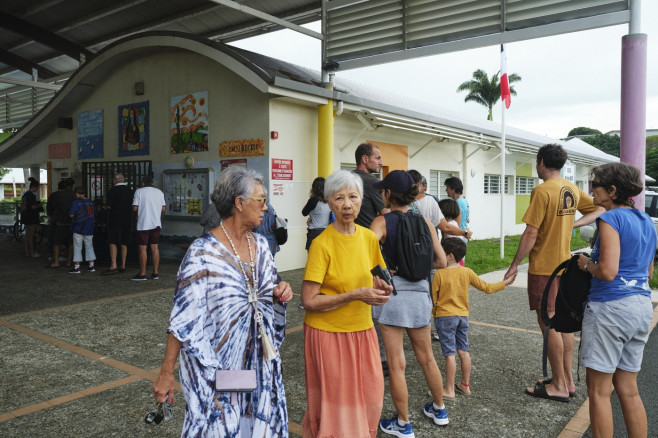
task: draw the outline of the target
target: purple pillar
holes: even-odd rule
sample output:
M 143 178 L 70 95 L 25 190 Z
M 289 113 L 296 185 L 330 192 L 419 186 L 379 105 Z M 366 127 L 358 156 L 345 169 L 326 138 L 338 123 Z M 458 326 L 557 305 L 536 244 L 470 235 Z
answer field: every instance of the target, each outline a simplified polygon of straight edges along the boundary
M 621 133 L 620 156 L 621 161 L 635 166 L 640 169 L 643 179 L 645 174 L 646 150 L 646 74 L 647 34 L 636 33 L 623 36 L 622 41 L 621 101 L 621 114 L 620 129 Z M 636 206 L 639 210 L 644 210 L 644 194 L 642 193 L 634 198 Z

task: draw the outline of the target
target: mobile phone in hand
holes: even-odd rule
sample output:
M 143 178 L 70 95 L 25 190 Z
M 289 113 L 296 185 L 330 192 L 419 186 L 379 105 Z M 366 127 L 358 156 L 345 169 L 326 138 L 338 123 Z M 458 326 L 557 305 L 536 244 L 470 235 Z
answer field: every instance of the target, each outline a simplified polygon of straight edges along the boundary
M 393 286 L 393 290 L 392 291 L 393 295 L 397 295 L 397 292 L 393 283 L 392 280 L 391 276 L 388 270 L 383 268 L 378 263 L 378 265 L 371 269 L 371 274 L 374 276 L 378 277 L 383 280 L 388 284 Z

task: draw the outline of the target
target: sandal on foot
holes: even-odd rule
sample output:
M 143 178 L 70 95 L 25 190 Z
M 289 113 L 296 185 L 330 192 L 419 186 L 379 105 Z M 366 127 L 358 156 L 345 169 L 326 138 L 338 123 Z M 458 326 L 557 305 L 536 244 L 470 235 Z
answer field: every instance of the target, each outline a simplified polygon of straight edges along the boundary
M 470 388 L 470 384 L 464 383 L 463 381 L 458 384 L 455 384 L 455 390 L 465 395 L 471 395 L 471 392 L 465 392 L 463 388 L 462 387 Z M 461 387 L 459 385 L 463 386 Z
M 541 380 L 537 381 L 537 384 L 546 385 L 551 384 L 552 382 L 553 377 L 551 375 L 551 377 Z M 569 392 L 569 397 L 571 398 L 575 398 L 578 396 L 577 395 L 576 391 L 572 392 Z
M 572 400 L 568 397 L 553 396 L 548 394 L 545 388 L 544 384 L 535 384 L 533 392 L 528 391 L 528 388 L 525 389 L 526 394 L 539 398 L 567 403 Z

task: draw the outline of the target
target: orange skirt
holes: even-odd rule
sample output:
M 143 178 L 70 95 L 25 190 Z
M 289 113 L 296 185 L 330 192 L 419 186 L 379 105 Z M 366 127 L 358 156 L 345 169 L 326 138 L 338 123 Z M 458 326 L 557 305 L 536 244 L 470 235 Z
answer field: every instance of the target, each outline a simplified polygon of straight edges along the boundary
M 304 325 L 307 410 L 303 420 L 303 438 L 376 438 L 377 431 L 383 404 L 384 382 L 377 337 L 374 327 L 364 331 L 344 333 L 328 332 Z

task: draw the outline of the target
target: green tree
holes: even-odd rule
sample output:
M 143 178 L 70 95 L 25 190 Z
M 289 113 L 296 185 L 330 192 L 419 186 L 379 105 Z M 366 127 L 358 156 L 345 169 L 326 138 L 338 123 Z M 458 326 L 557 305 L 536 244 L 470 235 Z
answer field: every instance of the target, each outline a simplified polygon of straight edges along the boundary
M 585 141 L 598 149 L 608 154 L 618 157 L 620 156 L 620 137 L 617 135 L 597 134 L 593 136 L 582 137 L 581 140 Z
M 646 154 L 645 169 L 645 173 L 658 181 L 658 148 L 652 148 L 647 150 Z
M 646 142 L 647 152 L 648 154 L 648 151 L 653 149 L 658 148 L 658 135 L 654 136 L 650 136 L 646 138 Z
M 488 108 L 488 115 L 487 120 L 493 120 L 492 112 L 493 105 L 497 103 L 501 96 L 499 76 L 499 72 L 495 73 L 490 79 L 484 70 L 478 68 L 473 74 L 471 80 L 462 83 L 457 89 L 458 92 L 467 91 L 468 93 L 464 100 L 466 102 L 472 101 L 480 104 Z M 511 84 L 521 81 L 521 77 L 518 74 L 514 73 L 508 76 L 508 81 L 510 85 L 510 94 L 516 96 L 517 94 L 514 88 Z
M 578 127 L 573 129 L 568 133 L 568 137 L 576 136 L 593 135 L 602 134 L 602 132 L 596 129 L 591 128 L 587 127 Z
M 6 174 L 10 172 L 10 169 L 0 167 L 0 179 L 2 179 Z

